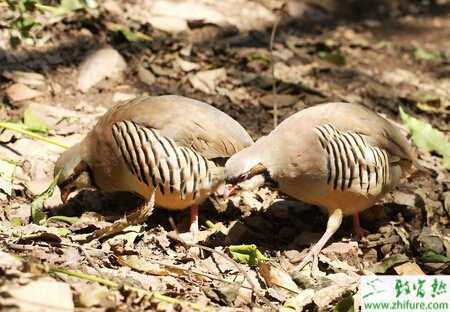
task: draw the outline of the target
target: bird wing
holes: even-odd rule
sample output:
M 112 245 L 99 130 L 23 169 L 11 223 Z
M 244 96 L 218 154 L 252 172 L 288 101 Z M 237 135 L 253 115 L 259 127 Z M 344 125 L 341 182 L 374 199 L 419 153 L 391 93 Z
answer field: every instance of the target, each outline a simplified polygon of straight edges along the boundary
M 208 104 L 195 100 L 179 96 L 170 95 L 170 96 L 141 97 L 115 107 L 103 119 L 102 123 L 108 125 L 121 120 L 131 120 L 144 127 L 158 130 L 160 134 L 175 141 L 178 145 L 191 148 L 208 159 L 219 158 L 227 158 L 245 147 L 251 145 L 253 141 L 244 128 L 236 121 L 228 115 Z
M 346 191 L 346 190 L 363 194 L 377 195 L 382 192 L 384 185 L 390 184 L 391 174 L 390 162 L 388 152 L 384 149 L 370 144 L 364 135 L 354 131 L 341 131 L 329 124 L 319 126 L 315 127 L 314 131 L 318 137 L 323 151 L 326 155 L 327 167 L 327 184 L 335 190 Z
M 140 125 L 132 121 L 125 120 L 114 123 L 112 127 L 112 131 L 114 139 L 127 166 L 131 173 L 141 182 L 154 189 L 159 189 L 163 195 L 167 192 L 171 194 L 175 192 L 180 194 L 182 200 L 188 195 L 192 195 L 193 199 L 197 198 L 199 186 L 206 178 L 209 183 L 211 180 L 210 165 L 208 160 L 204 157 L 191 149 L 178 145 L 171 139 L 161 135 L 157 130 Z

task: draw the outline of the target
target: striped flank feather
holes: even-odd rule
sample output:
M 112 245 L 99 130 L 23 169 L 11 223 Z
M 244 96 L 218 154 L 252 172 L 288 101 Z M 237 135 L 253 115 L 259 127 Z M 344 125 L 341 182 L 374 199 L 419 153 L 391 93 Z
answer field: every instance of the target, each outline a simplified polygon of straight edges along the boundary
M 390 180 L 390 169 L 388 156 L 385 150 L 369 145 L 362 135 L 358 133 L 349 131 L 340 131 L 328 123 L 327 124 L 315 127 L 315 131 L 318 136 L 322 148 L 326 151 L 327 157 L 327 182 L 333 189 L 342 191 L 349 190 L 360 193 L 374 195 L 378 194 L 382 191 L 383 185 L 389 184 Z
M 179 194 L 182 201 L 191 195 L 193 200 L 199 196 L 199 191 L 203 188 L 207 187 L 211 182 L 211 165 L 213 164 L 200 154 L 189 148 L 176 145 L 174 141 L 159 134 L 156 130 L 141 126 L 131 121 L 121 121 L 114 124 L 112 130 L 114 138 L 129 169 L 138 180 L 156 190 L 159 189 L 162 194 Z

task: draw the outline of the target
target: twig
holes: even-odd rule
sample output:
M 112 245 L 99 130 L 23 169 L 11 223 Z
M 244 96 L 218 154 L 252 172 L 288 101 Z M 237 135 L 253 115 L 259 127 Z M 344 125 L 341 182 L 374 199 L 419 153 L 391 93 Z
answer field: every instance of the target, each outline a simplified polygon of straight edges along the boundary
M 9 122 L 0 122 L 0 128 L 3 128 L 17 132 L 38 140 L 54 145 L 58 146 L 64 149 L 68 149 L 69 147 L 68 145 L 59 142 L 44 136 L 35 133 L 31 131 L 27 130 L 16 124 Z
M 161 302 L 172 304 L 178 304 L 182 306 L 187 306 L 197 311 L 213 311 L 212 307 L 206 307 L 202 305 L 197 304 L 167 296 L 157 292 L 152 292 L 135 286 L 123 285 L 127 289 L 134 291 L 142 295 L 147 295 Z M 104 278 L 78 271 L 72 271 L 57 267 L 51 267 L 48 272 L 61 273 L 73 277 L 101 284 L 112 288 L 119 289 L 122 285 L 118 283 L 105 278 Z
M 149 258 L 146 258 L 145 261 L 148 261 L 173 270 L 181 271 L 194 274 L 195 275 L 206 277 L 212 280 L 216 280 L 233 286 L 238 286 L 249 290 L 253 290 L 251 287 L 243 285 L 238 285 L 234 282 L 225 279 L 208 273 L 202 272 L 192 268 L 188 269 L 185 268 L 177 265 L 171 264 L 167 264 L 157 260 Z M 126 265 L 134 269 L 132 265 L 122 258 L 115 255 L 112 255 L 117 258 Z M 175 275 L 175 277 L 179 277 L 177 276 Z
M 278 104 L 276 100 L 276 95 L 277 91 L 276 88 L 275 67 L 275 63 L 273 51 L 273 47 L 276 33 L 278 26 L 281 20 L 281 15 L 279 15 L 272 28 L 269 45 L 271 62 L 272 83 L 273 103 L 273 124 L 274 128 L 276 128 L 278 124 Z

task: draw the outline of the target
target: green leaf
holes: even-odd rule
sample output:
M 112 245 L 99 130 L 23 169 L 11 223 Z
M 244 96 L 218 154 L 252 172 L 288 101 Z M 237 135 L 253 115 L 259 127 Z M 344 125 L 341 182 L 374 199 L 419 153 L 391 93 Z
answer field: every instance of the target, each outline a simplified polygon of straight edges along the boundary
M 323 60 L 333 64 L 337 66 L 343 66 L 346 64 L 346 60 L 344 56 L 338 51 L 333 52 L 321 51 L 318 54 L 319 57 Z
M 33 11 L 35 9 L 35 5 L 37 1 L 35 0 L 21 0 L 20 2 L 22 7 L 27 11 Z
M 421 261 L 425 263 L 450 263 L 450 258 L 447 257 L 443 255 L 437 253 L 431 250 L 427 250 L 429 251 L 424 252 L 421 257 Z
M 15 174 L 16 163 L 9 161 L 0 159 L 0 191 L 2 191 L 9 196 L 12 194 L 13 182 Z
M 57 231 L 59 236 L 65 236 L 71 233 L 71 231 L 69 229 L 65 228 L 58 228 Z
M 414 56 L 416 59 L 420 59 L 430 61 L 438 60 L 441 58 L 439 53 L 434 51 L 427 50 L 420 47 L 417 47 L 414 52 Z
M 55 221 L 59 221 L 67 223 L 71 225 L 77 222 L 79 219 L 78 217 L 60 216 L 53 216 L 49 218 L 48 217 L 47 222 Z
M 81 1 L 77 0 L 61 0 L 60 8 L 68 12 L 79 10 L 84 8 L 85 7 L 83 3 Z
M 46 216 L 47 215 L 43 212 L 43 208 L 45 200 L 52 196 L 58 180 L 61 173 L 61 170 L 54 178 L 53 180 L 47 189 L 36 197 L 31 204 L 31 215 L 33 223 L 40 224 L 41 221 L 45 220 Z
M 441 132 L 435 129 L 428 123 L 413 117 L 404 112 L 402 108 L 400 108 L 400 115 L 402 120 L 404 124 L 408 129 L 412 137 L 413 142 L 421 149 L 425 151 L 431 152 L 435 152 L 443 157 L 444 165 L 446 168 L 450 170 L 450 143 L 445 135 Z
M 124 38 L 130 42 L 143 41 L 148 41 L 152 40 L 152 38 L 144 33 L 130 30 L 129 28 L 123 25 L 114 23 L 109 23 L 107 26 L 109 30 L 110 30 L 117 33 L 122 35 Z
M 22 221 L 20 217 L 13 217 L 10 221 L 11 225 L 16 226 L 20 226 L 22 225 Z
M 382 260 L 382 262 L 377 263 L 372 266 L 369 270 L 377 274 L 382 274 L 386 273 L 389 269 L 396 265 L 404 263 L 409 261 L 409 259 L 406 255 L 402 254 L 398 254 L 386 258 Z
M 354 307 L 354 303 L 353 296 L 350 294 L 349 294 L 340 301 L 335 307 L 333 311 L 336 312 L 353 312 L 355 311 Z
M 33 11 L 35 9 L 35 5 L 37 1 L 35 0 L 18 0 L 20 1 L 16 1 L 18 7 L 21 13 L 28 11 L 29 12 Z
M 37 116 L 35 114 L 31 109 L 30 107 L 27 107 L 24 112 L 24 123 L 27 129 L 28 130 L 36 132 L 40 132 L 44 133 L 48 132 L 48 127 L 46 123 L 41 119 Z
M 10 35 L 10 36 L 9 40 L 11 45 L 13 48 L 14 49 L 18 47 L 20 45 L 21 41 L 20 37 L 14 35 Z
M 31 17 L 28 15 L 24 14 L 17 20 L 16 24 L 22 36 L 27 37 L 29 37 L 29 33 L 33 27 L 40 25 L 38 22 L 37 22 Z
M 240 263 L 247 264 L 251 266 L 255 266 L 256 265 L 258 261 L 265 261 L 269 259 L 266 257 L 258 250 L 256 245 L 252 244 L 250 245 L 233 245 L 229 246 L 229 250 L 234 260 Z
M 22 124 L 15 123 L 9 122 L 0 122 L 0 128 L 4 128 L 13 131 L 23 134 L 31 138 L 38 140 L 67 149 L 69 148 L 69 146 L 65 144 L 59 142 L 52 139 L 38 134 L 29 130 Z

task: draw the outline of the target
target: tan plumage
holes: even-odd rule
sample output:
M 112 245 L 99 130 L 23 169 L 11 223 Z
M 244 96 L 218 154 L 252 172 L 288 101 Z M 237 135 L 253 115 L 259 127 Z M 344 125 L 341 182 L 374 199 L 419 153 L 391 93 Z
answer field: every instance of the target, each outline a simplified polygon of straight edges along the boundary
M 223 180 L 223 167 L 219 166 L 220 160 L 228 157 L 253 143 L 252 139 L 236 121 L 224 113 L 206 103 L 179 96 L 156 96 L 152 97 L 142 97 L 115 106 L 102 116 L 83 141 L 63 153 L 55 165 L 55 174 L 63 170 L 58 183 L 65 193 L 88 184 L 79 179 L 84 174 L 88 173 L 92 185 L 106 192 L 126 191 L 135 193 L 148 201 L 155 191 L 155 202 L 158 206 L 170 209 L 181 209 L 200 203 L 212 192 L 216 189 Z
M 259 183 L 264 180 L 256 177 L 263 175 L 265 179 L 274 181 L 283 192 L 297 199 L 325 208 L 331 215 L 325 236 L 314 250 L 316 254 L 341 224 L 342 215 L 355 215 L 359 212 L 370 207 L 386 193 L 392 189 L 409 170 L 416 160 L 414 153 L 406 139 L 395 126 L 385 119 L 360 105 L 345 103 L 326 103 L 303 110 L 288 118 L 267 136 L 259 139 L 251 146 L 232 156 L 226 163 L 226 180 L 236 183 L 245 179 L 253 179 Z

